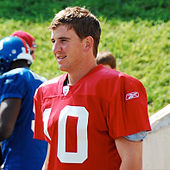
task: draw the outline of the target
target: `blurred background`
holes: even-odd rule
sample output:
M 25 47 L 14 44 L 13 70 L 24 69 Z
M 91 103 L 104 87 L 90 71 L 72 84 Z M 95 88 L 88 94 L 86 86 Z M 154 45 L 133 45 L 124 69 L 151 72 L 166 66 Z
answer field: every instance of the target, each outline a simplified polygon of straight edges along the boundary
M 57 63 L 51 49 L 52 45 L 50 39 L 50 33 L 48 27 L 55 14 L 60 10 L 68 6 L 78 6 L 85 7 L 98 17 L 100 21 L 102 29 L 101 42 L 100 40 L 99 51 L 111 51 L 117 60 L 117 69 L 133 76 L 139 79 L 143 83 L 146 88 L 148 96 L 149 115 L 151 116 L 156 112 L 170 103 L 170 24 L 170 0 L 89 0 L 29 0 L 0 0 L 0 39 L 11 34 L 13 32 L 19 30 L 27 31 L 35 37 L 38 47 L 35 54 L 36 58 L 31 67 L 32 70 L 48 79 L 50 79 L 63 73 L 58 70 Z

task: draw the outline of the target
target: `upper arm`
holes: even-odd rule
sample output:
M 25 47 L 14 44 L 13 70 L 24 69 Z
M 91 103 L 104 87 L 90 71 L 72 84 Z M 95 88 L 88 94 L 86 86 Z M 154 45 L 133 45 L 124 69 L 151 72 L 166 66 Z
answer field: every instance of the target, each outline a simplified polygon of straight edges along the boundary
M 121 165 L 120 170 L 125 170 L 123 169 L 129 170 L 133 169 L 137 170 L 141 170 L 142 168 L 142 141 L 130 141 L 123 137 L 120 137 L 115 140 L 117 150 L 120 156 L 122 161 Z
M 21 99 L 19 98 L 6 98 L 8 99 L 4 99 L 0 104 L 0 141 L 1 141 L 9 137 L 11 134 L 14 128 L 17 118 L 18 117 L 21 105 Z

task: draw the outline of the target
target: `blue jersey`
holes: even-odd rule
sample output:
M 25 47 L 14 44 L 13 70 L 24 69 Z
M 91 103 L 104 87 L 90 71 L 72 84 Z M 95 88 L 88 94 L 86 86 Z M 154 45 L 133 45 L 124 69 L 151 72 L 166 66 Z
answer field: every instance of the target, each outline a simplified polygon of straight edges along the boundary
M 22 99 L 21 109 L 19 114 L 13 131 L 11 136 L 7 139 L 1 142 L 1 146 L 4 163 L 4 170 L 39 170 L 41 169 L 45 159 L 47 148 L 47 143 L 44 141 L 33 139 L 34 112 L 33 111 L 33 97 L 36 90 L 38 86 L 42 83 L 44 79 L 31 71 L 27 68 L 17 68 L 5 73 L 0 76 L 0 102 L 7 98 L 18 98 Z

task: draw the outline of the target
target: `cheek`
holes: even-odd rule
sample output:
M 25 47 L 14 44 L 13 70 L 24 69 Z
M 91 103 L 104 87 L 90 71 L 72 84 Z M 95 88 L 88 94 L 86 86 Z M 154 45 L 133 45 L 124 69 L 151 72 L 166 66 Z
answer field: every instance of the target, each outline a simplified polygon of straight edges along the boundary
M 69 50 L 70 46 L 68 43 L 63 43 L 62 45 L 62 49 L 65 50 Z
M 54 54 L 55 47 L 56 46 L 52 45 L 52 51 Z

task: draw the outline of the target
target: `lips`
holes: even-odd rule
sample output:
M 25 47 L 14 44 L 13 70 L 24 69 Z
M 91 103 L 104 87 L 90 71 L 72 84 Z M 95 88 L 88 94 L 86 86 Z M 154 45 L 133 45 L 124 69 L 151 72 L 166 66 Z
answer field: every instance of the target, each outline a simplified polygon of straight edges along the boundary
M 58 62 L 64 59 L 65 58 L 67 57 L 65 56 L 56 56 L 56 58 Z

